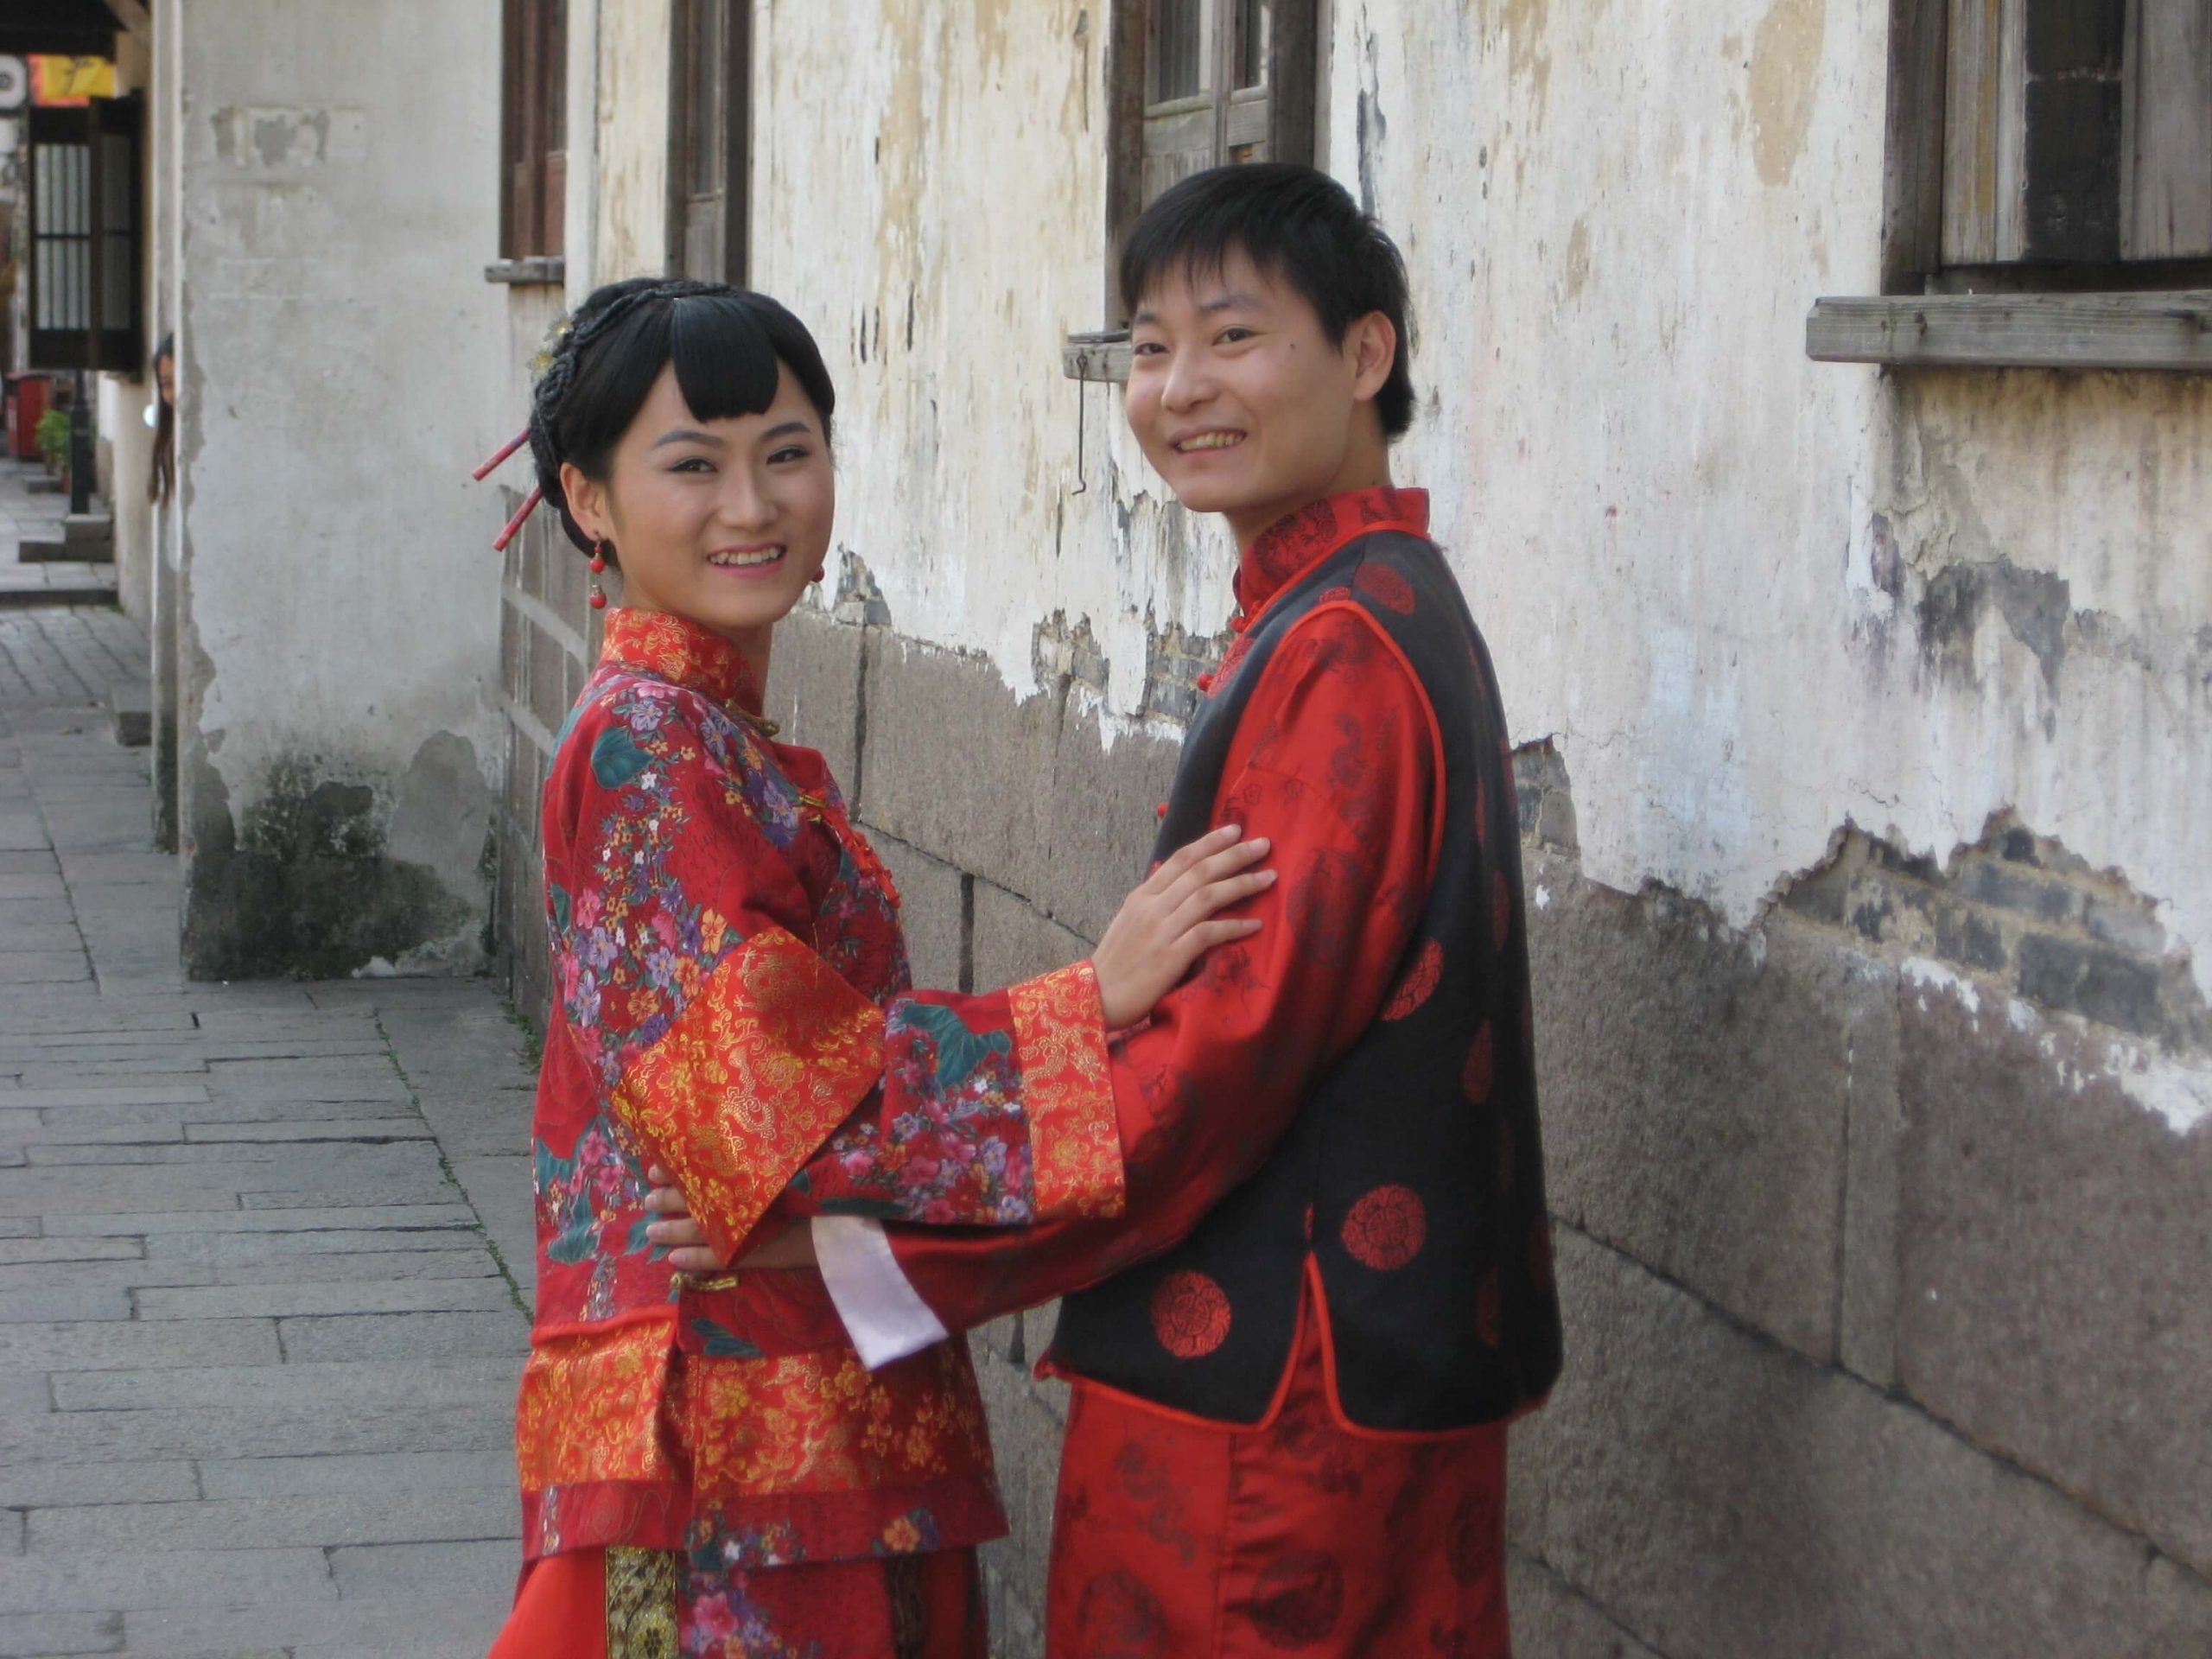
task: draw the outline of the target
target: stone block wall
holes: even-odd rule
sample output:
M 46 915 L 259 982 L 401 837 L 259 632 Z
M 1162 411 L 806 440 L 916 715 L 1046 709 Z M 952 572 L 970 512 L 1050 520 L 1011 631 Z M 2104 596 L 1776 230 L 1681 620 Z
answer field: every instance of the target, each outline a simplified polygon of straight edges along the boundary
M 2126 882 L 2010 821 L 1939 863 L 1844 827 L 1823 864 L 1790 881 L 1748 930 L 1663 887 L 1625 895 L 1581 874 L 1570 778 L 1541 742 L 1516 755 L 1536 988 L 1538 1054 L 1568 1349 L 1562 1384 L 1514 1436 L 1510 1591 L 1522 1659 L 1770 1659 L 1770 1656 L 2183 1659 L 2212 1645 L 2212 1130 L 2205 1130 L 2207 1015 L 2183 957 Z M 767 707 L 791 740 L 823 748 L 899 884 L 918 981 L 969 988 L 1009 982 L 1084 953 L 1145 865 L 1177 745 L 1156 735 L 1102 740 L 1079 651 L 1039 630 L 1043 692 L 1018 702 L 989 663 L 904 639 L 849 593 L 836 616 L 801 611 L 780 630 Z M 1028 1375 L 1053 1323 L 1045 1308 L 973 1334 L 1014 1533 L 985 1553 L 996 1653 L 1038 1653 L 1064 1389 Z M 501 912 L 524 1007 L 542 1007 L 542 948 L 530 847 L 543 751 L 582 666 L 581 639 L 556 627 L 577 563 L 525 545 L 510 562 L 507 664 L 517 766 Z
M 1570 779 L 1548 744 L 1516 756 L 1536 982 L 1537 1041 L 1569 1353 L 1558 1394 L 1515 1434 L 1512 1598 L 1522 1659 L 2171 1655 L 2212 1649 L 2212 1132 L 2183 1133 L 2158 1107 L 2205 1066 L 2205 1009 L 2146 900 L 2014 823 L 1938 866 L 1846 828 L 1827 863 L 1794 880 L 1748 931 L 1665 889 L 1624 895 L 1581 875 Z M 824 748 L 900 882 L 918 980 L 976 988 L 1006 982 L 1080 955 L 1144 868 L 1177 746 L 1156 736 L 1103 741 L 1085 693 L 1084 654 L 1039 630 L 1041 694 L 1018 703 L 989 664 L 907 640 L 848 603 L 842 622 L 802 612 L 780 632 L 769 704 L 791 739 Z M 1028 1376 L 1053 1320 L 1041 1309 L 973 1335 L 1015 1531 L 987 1554 L 996 1652 L 1037 1655 L 1064 1388 Z
M 550 998 L 539 823 L 540 801 L 556 740 L 597 655 L 599 616 L 588 607 L 588 566 L 563 533 L 555 513 L 540 510 L 506 548 L 501 586 L 500 702 L 505 726 L 505 785 L 499 829 L 499 870 L 493 901 L 493 927 L 516 1006 L 534 1020 L 541 1019 Z M 520 490 L 502 492 L 508 517 L 522 504 Z

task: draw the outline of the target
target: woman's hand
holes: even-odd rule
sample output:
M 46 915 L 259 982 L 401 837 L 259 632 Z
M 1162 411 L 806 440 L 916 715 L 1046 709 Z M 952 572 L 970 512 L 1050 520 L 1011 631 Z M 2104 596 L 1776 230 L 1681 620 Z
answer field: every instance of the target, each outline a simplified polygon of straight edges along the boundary
M 668 1172 L 656 1166 L 646 1171 L 652 1187 L 644 1204 L 647 1211 L 661 1217 L 647 1225 L 648 1240 L 665 1249 L 671 1264 L 683 1273 L 716 1274 L 728 1268 L 810 1268 L 817 1265 L 810 1228 L 804 1224 L 793 1224 L 779 1236 L 727 1264 L 709 1244 L 704 1230 L 689 1212 L 688 1201 Z
M 1128 896 L 1091 956 L 1108 1030 L 1121 1030 L 1142 1020 L 1207 949 L 1248 937 L 1260 930 L 1261 921 L 1249 918 L 1217 919 L 1217 912 L 1268 887 L 1277 878 L 1274 871 L 1249 868 L 1271 849 L 1264 836 L 1243 842 L 1240 827 L 1230 824 L 1179 849 Z

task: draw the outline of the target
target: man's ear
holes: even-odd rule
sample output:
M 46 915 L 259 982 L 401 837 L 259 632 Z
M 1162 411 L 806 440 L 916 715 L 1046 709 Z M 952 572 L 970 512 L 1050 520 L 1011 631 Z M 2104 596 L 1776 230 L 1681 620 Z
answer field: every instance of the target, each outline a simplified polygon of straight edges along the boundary
M 571 516 L 586 534 L 595 541 L 608 539 L 611 529 L 605 485 L 588 479 L 574 462 L 563 461 L 559 477 Z
M 1397 331 L 1384 313 L 1376 310 L 1353 321 L 1347 332 L 1344 349 L 1355 365 L 1355 396 L 1363 402 L 1377 397 L 1394 369 L 1398 348 Z

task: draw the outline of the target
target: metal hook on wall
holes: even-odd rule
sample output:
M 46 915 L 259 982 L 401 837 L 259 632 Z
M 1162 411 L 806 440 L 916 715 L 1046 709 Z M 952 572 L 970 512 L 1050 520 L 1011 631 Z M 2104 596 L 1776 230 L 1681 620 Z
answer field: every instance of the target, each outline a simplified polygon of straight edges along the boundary
M 1078 416 L 1077 444 L 1078 478 L 1077 486 L 1068 493 L 1071 496 L 1079 495 L 1087 492 L 1087 460 L 1085 448 L 1085 436 L 1088 398 L 1087 395 L 1088 386 L 1086 381 L 1077 380 Z

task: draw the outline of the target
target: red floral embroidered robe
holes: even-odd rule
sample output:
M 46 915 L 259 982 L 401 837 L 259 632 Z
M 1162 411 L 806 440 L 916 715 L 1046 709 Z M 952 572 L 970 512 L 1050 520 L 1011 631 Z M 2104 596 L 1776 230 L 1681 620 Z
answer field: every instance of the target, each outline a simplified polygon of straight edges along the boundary
M 1374 622 L 1349 607 L 1329 607 L 1299 625 L 1269 659 L 1229 751 L 1214 817 L 1272 838 L 1280 884 L 1250 907 L 1268 925 L 1250 943 L 1215 951 L 1141 1029 L 1114 1044 L 1112 1079 L 1128 1159 L 1128 1212 L 1115 1221 L 1076 1219 L 1005 1235 L 890 1228 L 896 1270 L 823 1250 L 830 1287 L 870 1357 L 902 1351 L 919 1327 L 961 1330 L 1093 1283 L 1176 1242 L 1266 1159 L 1310 1087 L 1384 1009 L 1406 963 L 1435 861 L 1440 787 L 1425 691 Z M 1508 1648 L 1501 1573 L 1504 1425 L 1430 1434 L 1365 1430 L 1351 1423 L 1336 1397 L 1326 1306 L 1310 1265 L 1293 1358 L 1267 1417 L 1250 1428 L 1192 1418 L 1074 1376 L 1052 1547 L 1049 1651 L 1058 1659 L 1110 1653 L 1135 1659 L 1438 1653 L 1456 1659 L 1503 1659 Z M 1389 489 L 1339 496 L 1267 532 L 1245 553 L 1237 576 L 1237 636 L 1216 677 L 1225 684 L 1243 660 L 1242 638 L 1273 596 L 1354 537 L 1380 525 L 1427 532 L 1426 493 Z M 1205 1351 L 1232 1311 L 1203 1282 L 1154 1303 L 1157 1337 L 1173 1351 Z M 1371 1231 L 1420 1223 L 1360 1211 L 1353 1218 Z M 1393 1241 L 1381 1232 L 1350 1246 L 1386 1251 Z
M 644 1168 L 656 1160 L 676 1173 L 715 1243 L 734 1254 L 823 1142 L 865 1148 L 884 1190 L 859 1197 L 875 1213 L 994 1225 L 1116 1212 L 1123 1176 L 1096 983 L 1087 962 L 987 996 L 912 991 L 888 876 L 848 819 L 819 753 L 772 741 L 747 666 L 733 645 L 678 618 L 623 609 L 608 619 L 602 658 L 564 730 L 543 803 L 555 996 L 534 1116 L 538 1255 L 537 1313 L 517 1410 L 526 1557 L 617 1544 L 690 1551 L 691 1573 L 968 1547 L 1004 1531 L 977 1390 L 963 1343 L 940 1344 L 872 1372 L 861 1363 L 813 1273 L 772 1273 L 702 1283 L 673 1273 L 645 1238 Z M 824 1172 L 815 1202 L 836 1207 L 842 1193 L 835 1170 Z

